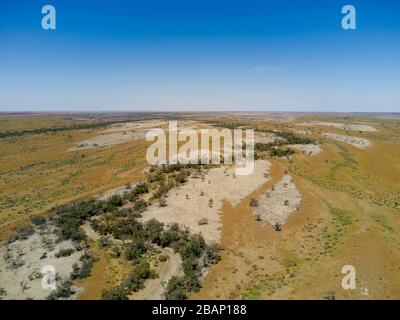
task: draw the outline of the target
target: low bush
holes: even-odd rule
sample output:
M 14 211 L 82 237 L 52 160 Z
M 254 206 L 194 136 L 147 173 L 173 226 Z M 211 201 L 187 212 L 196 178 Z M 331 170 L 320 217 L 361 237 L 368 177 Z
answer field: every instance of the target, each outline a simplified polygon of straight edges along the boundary
M 144 253 L 148 251 L 148 247 L 146 246 L 145 241 L 141 238 L 137 238 L 132 241 L 129 245 L 125 251 L 125 258 L 128 260 L 138 260 L 141 256 Z
M 85 278 L 89 276 L 90 276 L 94 261 L 94 257 L 92 255 L 89 251 L 85 251 L 83 255 L 80 258 L 81 266 L 79 266 L 76 262 L 73 266 L 73 270 L 71 274 L 71 278 L 72 280 Z
M 107 290 L 104 290 L 102 294 L 102 300 L 128 300 L 128 296 L 129 292 L 127 289 L 122 286 L 118 286 Z
M 65 249 L 60 249 L 55 255 L 56 258 L 65 257 L 70 256 L 74 251 L 75 250 L 71 248 L 67 248 Z
M 167 300 L 184 300 L 188 298 L 186 291 L 186 285 L 184 277 L 173 276 L 170 280 L 167 285 L 165 296 L 166 301 Z
M 133 207 L 135 211 L 141 213 L 145 211 L 146 211 L 147 207 L 147 203 L 143 200 L 136 200 L 134 204 L 134 207 Z
M 50 294 L 47 298 L 49 300 L 54 300 L 61 299 L 61 298 L 65 299 L 69 297 L 74 294 L 75 294 L 75 292 L 72 288 L 72 283 L 68 281 L 67 281 L 58 286 L 58 288 L 51 293 Z
M 160 262 L 164 262 L 168 260 L 170 258 L 168 257 L 170 256 L 166 255 L 163 254 L 159 256 L 158 259 Z
M 46 218 L 42 216 L 38 215 L 35 215 L 31 217 L 30 220 L 31 223 L 37 226 L 40 226 L 46 224 Z
M 175 175 L 175 180 L 176 182 L 182 184 L 180 183 L 185 183 L 187 181 L 188 177 L 188 173 L 186 171 L 182 171 Z

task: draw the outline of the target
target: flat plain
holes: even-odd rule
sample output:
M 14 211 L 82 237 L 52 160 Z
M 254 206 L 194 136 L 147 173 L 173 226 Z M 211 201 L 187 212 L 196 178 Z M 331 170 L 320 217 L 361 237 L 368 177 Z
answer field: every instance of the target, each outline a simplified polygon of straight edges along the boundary
M 32 289 L 30 297 L 28 287 L 36 288 L 40 275 L 35 278 L 23 268 L 40 267 L 41 260 L 29 261 L 34 254 L 22 254 L 17 260 L 18 250 L 25 252 L 38 233 L 8 240 L 15 234 L 21 234 L 21 228 L 32 227 L 38 215 L 51 222 L 54 209 L 79 201 L 125 195 L 124 202 L 110 201 L 113 207 L 80 219 L 78 227 L 85 239 L 64 239 L 75 252 L 69 254 L 56 243 L 49 253 L 49 259 L 63 259 L 79 264 L 81 271 L 90 265 L 89 270 L 62 281 L 73 284 L 69 298 L 76 299 L 164 299 L 399 299 L 400 275 L 400 119 L 398 115 L 250 113 L 213 113 L 183 114 L 37 114 L 0 116 L 0 237 L 3 242 L 1 251 L 9 269 L 0 271 L 0 295 L 3 299 L 45 297 Z M 144 157 L 150 143 L 145 141 L 145 133 L 151 128 L 166 128 L 168 120 L 177 120 L 180 127 L 201 128 L 255 128 L 256 171 L 249 177 L 235 177 L 230 166 L 151 167 Z M 173 223 L 180 225 L 182 234 L 202 249 L 197 258 L 187 256 L 179 241 L 166 240 L 174 231 Z M 344 290 L 341 285 L 342 277 L 341 268 L 352 264 L 357 270 L 356 290 Z M 142 248 L 135 234 L 124 234 L 119 226 L 128 221 L 147 234 Z M 18 275 L 14 283 L 7 280 L 11 271 Z M 149 221 L 163 222 L 163 231 Z M 57 219 L 54 228 L 64 228 Z M 194 237 L 201 233 L 203 241 Z M 148 235 L 157 229 L 157 236 Z M 132 199 L 127 194 L 136 191 Z M 42 250 L 37 243 L 32 247 Z

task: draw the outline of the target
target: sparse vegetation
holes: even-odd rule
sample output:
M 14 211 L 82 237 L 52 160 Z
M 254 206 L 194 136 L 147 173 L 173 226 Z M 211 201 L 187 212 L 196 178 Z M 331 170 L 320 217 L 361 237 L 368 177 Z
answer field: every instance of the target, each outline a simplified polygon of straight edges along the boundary
M 257 200 L 253 198 L 250 200 L 250 206 L 255 207 L 259 206 L 259 204 Z
M 67 281 L 58 286 L 58 288 L 51 293 L 48 297 L 47 299 L 50 300 L 66 299 L 73 295 L 76 291 L 72 289 L 72 283 L 68 281 Z
M 0 300 L 1 300 L 6 296 L 7 292 L 4 288 L 0 287 Z
M 90 128 L 78 131 L 71 127 L 65 130 L 33 131 L 21 127 L 14 129 L 25 133 L 0 135 L 3 165 L 2 178 L 2 196 L 0 200 L 1 221 L 5 239 L 11 232 L 18 231 L 5 244 L 12 248 L 17 246 L 13 241 L 29 239 L 36 230 L 45 234 L 55 225 L 59 240 L 72 240 L 76 251 L 85 250 L 84 257 L 72 267 L 71 280 L 84 278 L 97 270 L 90 270 L 96 258 L 89 254 L 88 245 L 102 251 L 102 263 L 112 262 L 104 271 L 113 287 L 103 293 L 103 299 L 122 300 L 145 287 L 147 279 L 157 276 L 151 268 L 168 267 L 177 253 L 182 258 L 184 275 L 172 278 L 165 286 L 167 299 L 205 298 L 204 292 L 196 293 L 203 284 L 199 281 L 205 268 L 220 261 L 219 246 L 207 244 L 183 226 L 163 224 L 155 219 L 146 222 L 146 209 L 164 210 L 165 204 L 174 209 L 175 186 L 190 187 L 193 177 L 206 181 L 205 172 L 189 165 L 175 165 L 153 166 L 142 176 L 139 184 L 131 183 L 141 176 L 144 167 L 139 156 L 145 150 L 140 140 L 111 148 L 83 149 L 66 153 L 62 151 L 94 135 Z M 273 224 L 273 250 L 269 250 L 272 237 L 259 237 L 257 233 L 272 227 L 266 223 L 250 223 L 243 229 L 243 220 L 233 219 L 239 226 L 229 225 L 223 262 L 216 269 L 222 272 L 221 277 L 208 273 L 205 290 L 213 299 L 244 298 L 256 299 L 297 298 L 341 299 L 345 296 L 340 292 L 325 292 L 312 282 L 316 280 L 311 276 L 302 293 L 295 289 L 304 279 L 310 263 L 317 269 L 319 263 L 332 266 L 336 259 L 348 260 L 347 254 L 359 251 L 366 257 L 373 256 L 370 269 L 381 272 L 389 263 L 398 261 L 398 240 L 399 226 L 395 217 L 400 205 L 396 174 L 400 126 L 397 120 L 376 119 L 370 115 L 368 121 L 375 122 L 379 132 L 353 133 L 373 141 L 374 149 L 359 150 L 340 142 L 322 140 L 323 151 L 317 158 L 306 155 L 284 159 L 294 153 L 289 144 L 314 144 L 323 130 L 310 127 L 306 138 L 290 132 L 302 131 L 295 119 L 292 123 L 247 119 L 235 120 L 224 116 L 223 120 L 214 121 L 217 127 L 223 122 L 225 127 L 236 128 L 241 125 L 274 134 L 283 139 L 269 144 L 256 144 L 256 158 L 271 158 L 272 170 L 264 175 L 272 180 L 282 173 L 291 175 L 301 182 L 299 190 L 307 198 L 293 223 L 281 233 L 282 225 Z M 381 298 L 396 297 L 390 277 L 396 273 L 396 267 L 385 268 L 385 277 L 376 280 L 367 270 L 363 277 L 374 288 L 385 285 L 385 294 L 374 289 L 374 296 Z M 187 191 L 188 197 L 183 202 L 189 206 L 199 197 L 211 207 L 220 206 L 219 199 L 206 187 L 194 194 Z M 60 206 L 67 199 L 74 199 L 121 186 L 125 186 L 126 191 L 105 200 L 93 199 L 79 200 Z M 73 285 L 60 281 L 60 289 L 50 295 L 49 299 L 68 299 L 76 292 Z M 196 218 L 193 227 L 206 231 L 214 223 L 214 219 Z M 8 260 L 11 269 L 28 266 L 29 262 L 23 255 L 21 259 Z M 93 234 L 84 235 L 87 222 L 100 237 L 95 241 L 87 241 Z M 318 280 L 326 282 L 326 288 L 334 288 L 330 278 L 320 272 Z M 286 196 L 278 202 L 288 207 L 295 206 L 291 198 Z M 261 197 L 249 201 L 251 207 L 244 210 L 256 210 Z M 29 292 L 27 283 L 19 280 L 16 285 Z M 63 119 L 54 128 L 68 127 L 67 120 Z M 8 298 L 6 288 L 0 288 L 0 298 Z M 66 256 L 58 248 L 49 255 Z M 344 122 L 355 121 L 352 115 L 339 120 Z M 235 277 L 229 277 L 230 273 L 242 275 L 243 282 Z M 85 281 L 100 281 L 98 275 Z M 44 262 L 48 255 L 44 252 L 40 258 Z M 262 217 L 257 213 L 254 218 L 260 222 Z M 350 237 L 353 231 L 357 231 L 357 237 Z M 229 213 L 235 214 L 235 210 L 228 207 Z M 311 291 L 308 282 L 317 290 Z M 326 207 L 322 198 L 330 202 Z M 175 254 L 166 254 L 171 248 Z M 101 295 L 101 290 L 92 297 Z

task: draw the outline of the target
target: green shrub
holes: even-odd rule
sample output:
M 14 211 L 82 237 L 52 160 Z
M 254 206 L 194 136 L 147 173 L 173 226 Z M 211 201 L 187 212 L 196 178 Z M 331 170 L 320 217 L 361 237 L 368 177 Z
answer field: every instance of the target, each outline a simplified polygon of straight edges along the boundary
M 42 216 L 38 215 L 35 215 L 31 217 L 30 220 L 31 223 L 37 226 L 44 225 L 46 222 L 46 218 Z
M 50 214 L 50 218 L 56 225 L 59 228 L 58 233 L 60 239 L 63 240 L 70 239 L 79 241 L 85 239 L 86 237 L 84 233 L 80 228 L 84 221 L 93 216 L 98 214 L 103 213 L 107 206 L 105 202 L 99 201 L 95 199 L 90 199 L 72 203 L 67 205 L 62 206 L 51 209 Z
M 140 213 L 144 212 L 147 208 L 147 203 L 143 200 L 136 200 L 134 204 L 134 210 Z
M 55 290 L 46 298 L 49 300 L 56 300 L 62 298 L 67 298 L 74 294 L 75 294 L 75 292 L 72 288 L 72 283 L 68 281 L 66 282 L 65 282 L 61 285 Z
M 0 287 L 0 300 L 4 299 L 2 298 L 6 296 L 7 292 L 5 289 Z
M 125 258 L 128 260 L 136 260 L 140 258 L 143 253 L 147 252 L 148 248 L 142 238 L 138 238 L 133 240 L 125 251 Z
M 137 200 L 139 195 L 144 194 L 149 192 L 149 185 L 145 182 L 138 184 L 135 188 L 128 192 L 128 191 L 124 193 L 123 198 L 124 200 L 129 201 L 133 201 Z
M 71 248 L 67 248 L 65 249 L 60 249 L 55 255 L 56 258 L 65 257 L 70 256 L 74 251 L 75 250 Z
M 102 294 L 102 300 L 128 300 L 128 296 L 129 292 L 127 289 L 122 286 L 118 286 L 108 290 L 104 290 Z
M 175 177 L 175 181 L 178 183 L 183 183 L 187 181 L 188 177 L 188 175 L 186 171 L 181 171 L 183 172 L 179 172 Z
M 145 237 L 145 232 L 142 224 L 134 218 L 133 217 L 129 217 L 129 218 L 118 221 L 112 228 L 112 232 L 113 236 L 117 239 L 121 239 L 122 240 L 132 238 L 132 237 L 143 238 Z
M 168 260 L 170 258 L 168 257 L 170 256 L 166 255 L 163 254 L 159 256 L 158 259 L 160 262 L 164 262 Z
M 205 252 L 205 261 L 206 265 L 209 265 L 218 263 L 220 261 L 220 257 L 219 252 L 220 248 L 219 244 L 215 243 L 210 243 L 212 244 L 206 245 Z
M 97 243 L 100 248 L 104 248 L 108 247 L 111 243 L 109 239 L 106 237 L 103 236 L 98 239 Z
M 92 267 L 93 267 L 94 259 L 92 255 L 89 251 L 85 251 L 85 253 L 81 256 L 79 260 L 81 261 L 81 266 L 75 263 L 73 266 L 73 270 L 71 274 L 71 278 L 72 280 L 85 278 L 89 276 L 90 276 Z
M 188 298 L 186 291 L 185 281 L 183 277 L 181 277 L 173 276 L 170 280 L 167 285 L 165 296 L 166 301 L 167 300 L 184 300 Z
M 148 240 L 154 243 L 160 243 L 162 234 L 164 227 L 163 223 L 160 222 L 155 219 L 151 219 L 144 224 L 144 229 L 146 233 L 146 236 Z

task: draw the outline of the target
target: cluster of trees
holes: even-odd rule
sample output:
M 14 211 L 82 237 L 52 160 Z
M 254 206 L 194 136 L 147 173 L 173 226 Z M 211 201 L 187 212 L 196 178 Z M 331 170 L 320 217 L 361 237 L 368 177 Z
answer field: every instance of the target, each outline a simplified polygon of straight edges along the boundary
M 56 290 L 52 291 L 50 295 L 47 298 L 47 300 L 54 300 L 61 299 L 65 299 L 76 293 L 76 292 L 72 287 L 72 282 L 68 281 L 66 281 L 59 285 Z
M 57 227 L 60 239 L 71 239 L 77 241 L 85 240 L 85 235 L 80 227 L 85 221 L 90 220 L 91 225 L 94 230 L 104 236 L 111 235 L 116 239 L 120 239 L 125 243 L 115 251 L 115 256 L 121 256 L 134 263 L 135 269 L 119 286 L 106 291 L 102 294 L 104 299 L 126 299 L 130 292 L 142 289 L 145 279 L 156 276 L 144 258 L 144 254 L 152 249 L 152 245 L 171 248 L 181 256 L 184 272 L 184 276 L 172 278 L 167 287 L 166 299 L 185 299 L 190 292 L 198 291 L 201 286 L 200 279 L 202 267 L 216 263 L 219 259 L 219 246 L 215 244 L 207 245 L 201 235 L 192 235 L 187 228 L 182 228 L 176 223 L 167 228 L 160 222 L 154 219 L 142 223 L 137 218 L 141 216 L 141 212 L 147 210 L 147 203 L 139 196 L 149 192 L 150 186 L 148 182 L 144 182 L 120 195 L 114 195 L 105 200 L 89 199 L 54 208 L 50 211 L 50 218 Z M 176 183 L 185 182 L 190 173 L 184 166 L 177 164 L 161 166 L 155 173 L 169 174 Z M 86 252 L 81 258 L 81 265 L 74 264 L 71 279 L 79 279 L 89 275 L 94 261 L 90 253 Z M 161 184 L 157 191 L 160 196 L 165 195 L 172 186 L 167 184 Z M 122 208 L 129 202 L 134 204 L 131 208 Z M 102 216 L 98 218 L 90 219 L 95 216 Z
M 306 137 L 298 136 L 291 132 L 283 131 L 280 131 L 276 132 L 272 132 L 285 140 L 285 144 L 310 144 L 315 143 L 315 140 L 311 139 L 312 138 Z
M 143 288 L 145 280 L 157 277 L 157 275 L 150 267 L 149 263 L 142 260 L 137 264 L 132 272 L 128 276 L 120 285 L 105 291 L 102 294 L 102 300 L 128 300 L 128 296 L 131 292 L 135 292 Z
M 167 228 L 160 222 L 155 219 L 152 219 L 144 223 L 139 221 L 134 217 L 130 216 L 114 222 L 112 228 L 112 235 L 117 239 L 126 240 L 130 240 L 123 251 L 123 255 L 125 259 L 132 261 L 137 265 L 143 260 L 143 255 L 151 249 L 151 245 L 153 244 L 163 247 L 170 247 L 181 256 L 184 272 L 184 276 L 171 279 L 172 283 L 168 285 L 166 296 L 167 299 L 185 299 L 190 292 L 194 292 L 199 290 L 201 286 L 199 279 L 201 275 L 201 268 L 215 263 L 219 261 L 219 246 L 216 244 L 209 245 L 205 243 L 204 239 L 200 234 L 193 235 L 186 229 L 182 228 L 177 224 L 173 224 Z M 114 299 L 124 297 L 131 292 L 132 287 L 126 285 L 126 282 L 133 283 L 138 283 L 134 277 L 135 280 L 125 280 L 122 285 L 105 292 L 103 296 L 104 299 Z
M 224 121 L 216 120 L 218 121 L 212 120 L 206 121 L 206 122 L 223 128 L 232 129 L 230 130 L 236 129 L 239 127 L 244 127 L 248 126 L 248 123 L 236 121 L 230 121 L 226 120 Z
M 289 148 L 273 148 L 271 149 L 270 149 L 268 154 L 272 157 L 276 156 L 277 157 L 289 156 L 295 153 L 295 152 L 293 149 Z
M 50 218 L 58 228 L 58 235 L 61 240 L 71 239 L 77 241 L 84 240 L 86 237 L 84 233 L 80 228 L 84 221 L 95 215 L 99 214 L 106 211 L 107 203 L 103 201 L 98 201 L 94 199 L 80 201 L 54 208 L 50 210 Z
M 80 258 L 81 265 L 79 266 L 76 262 L 73 266 L 73 270 L 71 274 L 71 278 L 72 280 L 85 278 L 89 276 L 91 273 L 94 261 L 93 255 L 88 251 L 86 249 L 84 253 Z
M 128 201 L 135 201 L 133 209 L 138 212 L 142 212 L 146 209 L 147 205 L 144 201 L 138 199 L 139 195 L 149 192 L 149 188 L 147 183 L 141 183 L 131 190 L 122 196 L 118 195 L 114 195 L 105 200 L 89 199 L 75 202 L 62 206 L 54 208 L 50 210 L 50 217 L 59 229 L 58 231 L 60 239 L 64 240 L 69 239 L 80 241 L 86 238 L 80 227 L 85 221 L 94 216 L 108 213 L 125 216 L 131 212 L 119 208 L 122 206 Z M 100 233 L 105 234 L 110 233 L 110 230 L 104 230 Z M 100 226 L 94 223 L 94 227 L 99 230 Z
M 116 195 L 121 198 L 121 201 L 126 201 L 124 202 L 130 201 L 128 202 L 136 201 L 139 197 L 140 195 L 145 194 L 149 192 L 149 184 L 145 182 L 143 182 L 136 185 L 133 189 L 129 191 L 125 191 L 122 196 Z
M 255 154 L 256 159 L 261 157 L 260 152 L 268 152 L 268 155 L 272 157 L 277 156 L 277 157 L 288 156 L 293 154 L 296 152 L 290 148 L 280 148 L 286 145 L 297 144 L 308 144 L 315 143 L 315 140 L 311 139 L 307 137 L 301 137 L 296 135 L 291 132 L 281 131 L 276 132 L 268 130 L 260 130 L 258 131 L 272 133 L 284 139 L 282 140 L 278 140 L 268 143 L 256 143 L 255 146 L 256 156 Z
M 116 122 L 108 122 L 102 121 L 104 122 L 100 122 L 81 124 L 75 124 L 67 126 L 60 127 L 56 127 L 40 128 L 24 130 L 14 131 L 6 131 L 0 132 L 0 138 L 17 137 L 26 135 L 41 134 L 73 130 L 78 130 L 93 129 L 108 126 Z
M 171 300 L 186 299 L 189 293 L 198 291 L 201 287 L 200 279 L 201 273 L 201 268 L 218 262 L 220 258 L 218 252 L 220 247 L 216 244 L 207 245 L 202 236 L 198 234 L 194 235 L 190 235 L 186 230 L 180 230 L 177 225 L 173 225 L 168 231 L 166 231 L 168 240 L 172 239 L 176 240 L 170 244 L 174 250 L 180 254 L 184 271 L 184 275 L 179 277 L 175 276 L 168 282 L 165 298 Z

